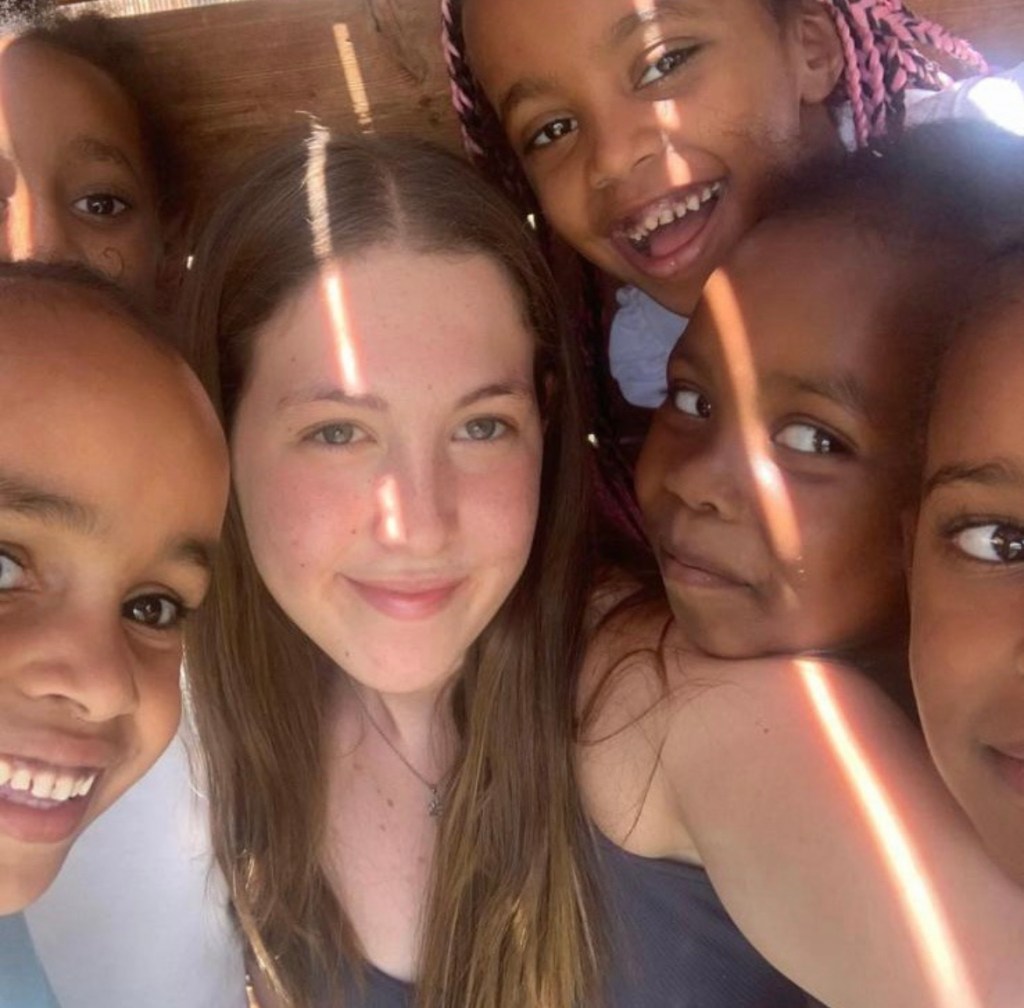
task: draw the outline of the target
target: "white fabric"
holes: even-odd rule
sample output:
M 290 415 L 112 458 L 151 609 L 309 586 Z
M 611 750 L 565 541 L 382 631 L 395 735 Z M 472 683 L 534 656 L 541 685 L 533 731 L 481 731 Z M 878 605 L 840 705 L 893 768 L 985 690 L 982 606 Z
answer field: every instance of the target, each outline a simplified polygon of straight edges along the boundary
M 619 307 L 612 321 L 609 348 L 610 368 L 625 399 L 637 406 L 657 407 L 665 398 L 667 358 L 688 321 L 664 308 L 638 288 L 626 285 L 617 292 Z M 990 121 L 1024 137 L 1024 63 L 1006 72 L 965 79 L 939 92 L 912 90 L 906 96 L 906 123 L 910 125 L 953 119 Z M 852 116 L 847 106 L 839 110 L 838 128 L 841 139 L 848 148 L 854 148 Z
M 245 1008 L 244 969 L 240 947 L 228 918 L 223 881 L 212 865 L 205 801 L 192 790 L 185 741 L 180 733 L 163 757 L 138 784 L 88 828 L 73 847 L 59 877 L 47 893 L 26 914 L 33 940 L 62 1008 Z

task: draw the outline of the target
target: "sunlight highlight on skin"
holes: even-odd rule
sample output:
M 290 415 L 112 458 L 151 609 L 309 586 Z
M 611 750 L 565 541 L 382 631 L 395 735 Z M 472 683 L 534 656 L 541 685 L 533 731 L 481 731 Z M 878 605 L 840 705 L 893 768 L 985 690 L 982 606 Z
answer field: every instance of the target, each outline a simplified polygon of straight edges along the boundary
M 393 476 L 385 476 L 381 481 L 377 491 L 381 520 L 380 532 L 383 539 L 390 545 L 398 545 L 404 543 L 406 538 L 404 523 L 397 488 L 397 484 Z
M 708 279 L 703 296 L 713 316 L 725 359 L 727 372 L 738 414 L 744 452 L 758 498 L 758 503 L 773 551 L 785 563 L 792 566 L 799 565 L 802 548 L 800 534 L 792 504 L 776 464 L 768 454 L 769 434 L 756 416 L 757 380 L 746 325 L 731 281 L 719 269 Z
M 895 806 L 843 713 L 818 664 L 807 660 L 798 660 L 797 665 L 809 701 L 853 793 L 856 797 L 885 862 L 935 999 L 936 1008 L 982 1008 L 938 897 Z
M 363 133 L 373 132 L 373 119 L 362 72 L 355 49 L 352 43 L 348 27 L 344 22 L 333 26 L 333 33 L 352 107 Z
M 33 244 L 32 239 L 33 227 L 31 202 L 28 198 L 13 166 L 9 164 L 4 167 L 14 176 L 4 187 L 11 194 L 8 201 L 4 227 L 8 257 L 13 260 L 25 259 L 30 257 Z M 13 146 L 6 112 L 7 96 L 0 89 L 0 142 L 5 150 L 11 150 Z M 0 40 L 0 61 L 14 39 L 8 37 Z
M 326 310 L 331 331 L 335 334 L 340 375 L 343 386 L 352 394 L 363 394 L 366 390 L 358 355 L 355 337 L 347 309 L 341 267 L 334 259 L 331 235 L 330 213 L 325 180 L 326 145 L 330 138 L 329 131 L 319 124 L 313 124 L 307 147 L 307 162 L 305 182 L 314 256 L 322 263 L 320 272 L 321 302 Z

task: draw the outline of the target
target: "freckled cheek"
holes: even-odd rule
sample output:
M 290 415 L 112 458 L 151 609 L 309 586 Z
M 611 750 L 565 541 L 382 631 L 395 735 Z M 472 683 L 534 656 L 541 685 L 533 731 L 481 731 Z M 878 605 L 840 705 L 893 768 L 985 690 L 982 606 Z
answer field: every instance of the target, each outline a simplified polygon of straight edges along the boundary
M 299 466 L 286 466 L 269 473 L 239 491 L 247 537 L 258 567 L 269 583 L 284 575 L 300 578 L 314 573 L 326 563 L 333 566 L 344 552 L 359 540 L 372 508 L 371 489 L 366 481 L 355 483 Z
M 460 507 L 462 528 L 471 536 L 482 559 L 489 556 L 497 560 L 516 558 L 523 560 L 528 556 L 535 533 L 539 503 L 540 477 L 540 455 L 490 473 L 476 475 L 464 484 Z

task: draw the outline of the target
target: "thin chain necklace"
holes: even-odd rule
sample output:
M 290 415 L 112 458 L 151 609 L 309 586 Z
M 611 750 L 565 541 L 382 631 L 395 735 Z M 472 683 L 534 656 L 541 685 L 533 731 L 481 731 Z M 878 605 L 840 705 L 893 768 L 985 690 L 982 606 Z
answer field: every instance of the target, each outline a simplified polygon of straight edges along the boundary
M 349 682 L 351 690 L 370 725 L 382 740 L 404 765 L 430 792 L 430 798 L 428 802 L 428 813 L 433 818 L 439 818 L 444 810 L 444 797 L 442 789 L 446 782 L 447 774 L 435 783 L 427 779 L 406 757 L 388 737 L 373 717 L 360 694 L 353 684 Z

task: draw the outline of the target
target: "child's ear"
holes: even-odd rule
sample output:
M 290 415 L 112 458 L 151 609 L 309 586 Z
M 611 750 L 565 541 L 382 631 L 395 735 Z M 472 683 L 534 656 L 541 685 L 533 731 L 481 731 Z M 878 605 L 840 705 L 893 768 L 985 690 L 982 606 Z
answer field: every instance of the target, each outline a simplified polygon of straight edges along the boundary
M 801 96 L 804 103 L 810 105 L 822 104 L 832 94 L 844 71 L 845 65 L 843 50 L 837 29 L 828 5 L 820 0 L 801 0 L 799 8 L 793 15 L 792 29 L 799 48 L 801 83 Z

